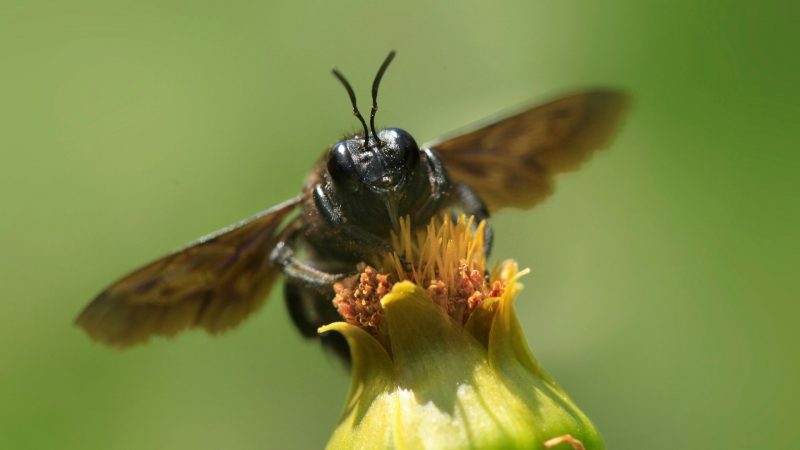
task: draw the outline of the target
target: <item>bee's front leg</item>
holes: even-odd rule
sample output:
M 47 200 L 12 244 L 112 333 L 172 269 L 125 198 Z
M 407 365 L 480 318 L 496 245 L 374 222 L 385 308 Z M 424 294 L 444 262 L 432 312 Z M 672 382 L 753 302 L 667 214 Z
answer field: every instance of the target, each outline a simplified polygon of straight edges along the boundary
M 486 220 L 484 231 L 484 249 L 487 256 L 490 254 L 493 240 L 493 231 L 490 223 L 488 219 L 490 215 L 488 209 L 481 199 L 469 185 L 462 183 L 458 183 L 454 185 L 454 193 L 462 205 L 466 213 L 474 216 L 477 221 Z
M 441 208 L 443 203 L 446 203 L 452 186 L 442 163 L 437 154 L 428 148 L 423 148 L 421 151 L 424 157 L 422 161 L 425 161 L 428 175 L 428 192 L 424 203 L 415 213 L 413 218 L 415 223 L 427 223 Z
M 449 197 L 454 197 L 462 205 L 464 212 L 475 217 L 476 221 L 486 220 L 484 231 L 484 249 L 487 256 L 490 252 L 493 240 L 493 233 L 489 219 L 490 214 L 485 204 L 469 185 L 462 183 L 452 183 L 448 176 L 444 165 L 436 152 L 424 147 L 422 151 L 427 165 L 430 189 L 430 193 L 425 203 L 416 213 L 414 217 L 416 221 L 427 221 L 445 204 L 450 202 Z
M 394 253 L 394 249 L 387 240 L 380 237 L 356 225 L 349 223 L 342 214 L 340 206 L 335 202 L 331 198 L 325 190 L 322 185 L 317 185 L 313 192 L 313 196 L 316 207 L 327 224 L 332 228 L 338 230 L 340 239 L 344 241 L 353 253 L 362 257 L 371 255 L 382 252 Z
M 345 273 L 329 273 L 318 269 L 298 259 L 294 255 L 294 250 L 291 245 L 294 243 L 296 237 L 292 236 L 285 241 L 279 242 L 272 251 L 269 256 L 271 262 L 281 267 L 284 274 L 291 280 L 320 290 L 321 292 L 332 288 L 334 283 L 355 274 L 357 272 Z

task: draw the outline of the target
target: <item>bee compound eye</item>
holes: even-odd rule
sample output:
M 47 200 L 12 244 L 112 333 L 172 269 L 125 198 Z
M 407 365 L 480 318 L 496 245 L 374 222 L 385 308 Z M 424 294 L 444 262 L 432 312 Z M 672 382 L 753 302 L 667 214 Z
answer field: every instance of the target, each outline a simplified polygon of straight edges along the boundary
M 327 169 L 335 185 L 351 191 L 357 190 L 359 185 L 359 175 L 355 164 L 351 157 L 345 142 L 340 142 L 333 146 L 329 153 L 327 163 Z
M 405 150 L 405 166 L 408 171 L 413 171 L 417 166 L 420 160 L 419 149 L 415 147 L 407 147 Z
M 398 160 L 401 159 L 407 171 L 413 171 L 416 167 L 420 159 L 419 150 L 418 146 L 412 136 L 407 132 L 398 128 L 385 129 L 382 134 L 385 141 L 392 147 L 396 149 Z

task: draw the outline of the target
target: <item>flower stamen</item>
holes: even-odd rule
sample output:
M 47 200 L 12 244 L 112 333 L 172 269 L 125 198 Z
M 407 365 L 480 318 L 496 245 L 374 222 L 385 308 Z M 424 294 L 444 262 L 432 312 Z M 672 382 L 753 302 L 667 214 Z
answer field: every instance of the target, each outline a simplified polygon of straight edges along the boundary
M 458 323 L 465 324 L 471 314 L 486 298 L 502 296 L 507 282 L 500 271 L 495 270 L 492 276 L 486 271 L 486 256 L 484 252 L 484 231 L 486 224 L 482 220 L 476 227 L 474 216 L 468 217 L 462 214 L 454 223 L 448 214 L 432 221 L 414 234 L 409 217 L 400 218 L 399 233 L 391 235 L 391 243 L 396 252 L 380 255 L 375 262 L 375 266 L 362 266 L 360 274 L 336 284 L 334 288 L 336 295 L 333 304 L 348 323 L 359 326 L 375 336 L 380 335 L 381 311 L 380 298 L 390 292 L 394 282 L 409 280 L 426 290 L 434 304 Z

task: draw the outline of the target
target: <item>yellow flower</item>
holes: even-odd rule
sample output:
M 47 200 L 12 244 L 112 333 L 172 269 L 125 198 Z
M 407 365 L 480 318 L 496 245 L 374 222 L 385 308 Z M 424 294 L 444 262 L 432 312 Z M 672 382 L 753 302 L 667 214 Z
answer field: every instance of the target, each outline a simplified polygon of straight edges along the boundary
M 360 275 L 337 286 L 335 304 L 346 320 L 321 327 L 320 332 L 340 332 L 349 344 L 353 362 L 352 383 L 344 412 L 328 444 L 328 449 L 423 449 L 553 448 L 598 449 L 604 448 L 595 427 L 536 361 L 528 347 L 512 304 L 522 287 L 517 280 L 522 274 L 513 260 L 502 263 L 486 278 L 482 223 L 474 228 L 472 220 L 461 217 L 455 224 L 447 218 L 432 223 L 413 237 L 408 221 L 403 221 L 399 235 L 392 240 L 397 252 L 373 262 L 376 268 L 365 267 Z

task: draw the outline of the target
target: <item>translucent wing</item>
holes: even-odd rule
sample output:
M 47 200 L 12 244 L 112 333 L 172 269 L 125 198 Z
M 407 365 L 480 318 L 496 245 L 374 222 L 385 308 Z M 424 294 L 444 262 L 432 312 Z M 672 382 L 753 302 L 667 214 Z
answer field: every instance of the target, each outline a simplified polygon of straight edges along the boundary
M 281 270 L 269 263 L 270 250 L 297 224 L 296 218 L 285 227 L 281 226 L 285 218 L 304 198 L 300 196 L 261 213 L 251 218 L 203 238 L 185 248 L 153 262 L 120 279 L 101 293 L 80 313 L 75 322 L 94 339 L 118 347 L 125 347 L 146 341 L 151 335 L 172 336 L 187 328 L 201 327 L 210 333 L 218 333 L 235 326 L 263 304 L 266 294 Z
M 627 94 L 611 90 L 594 90 L 574 94 L 488 122 L 434 141 L 425 146 L 438 152 L 451 178 L 455 181 L 467 183 L 475 190 L 492 211 L 505 207 L 530 208 L 544 199 L 552 192 L 555 174 L 576 169 L 592 155 L 593 151 L 607 145 L 618 127 L 629 100 Z

